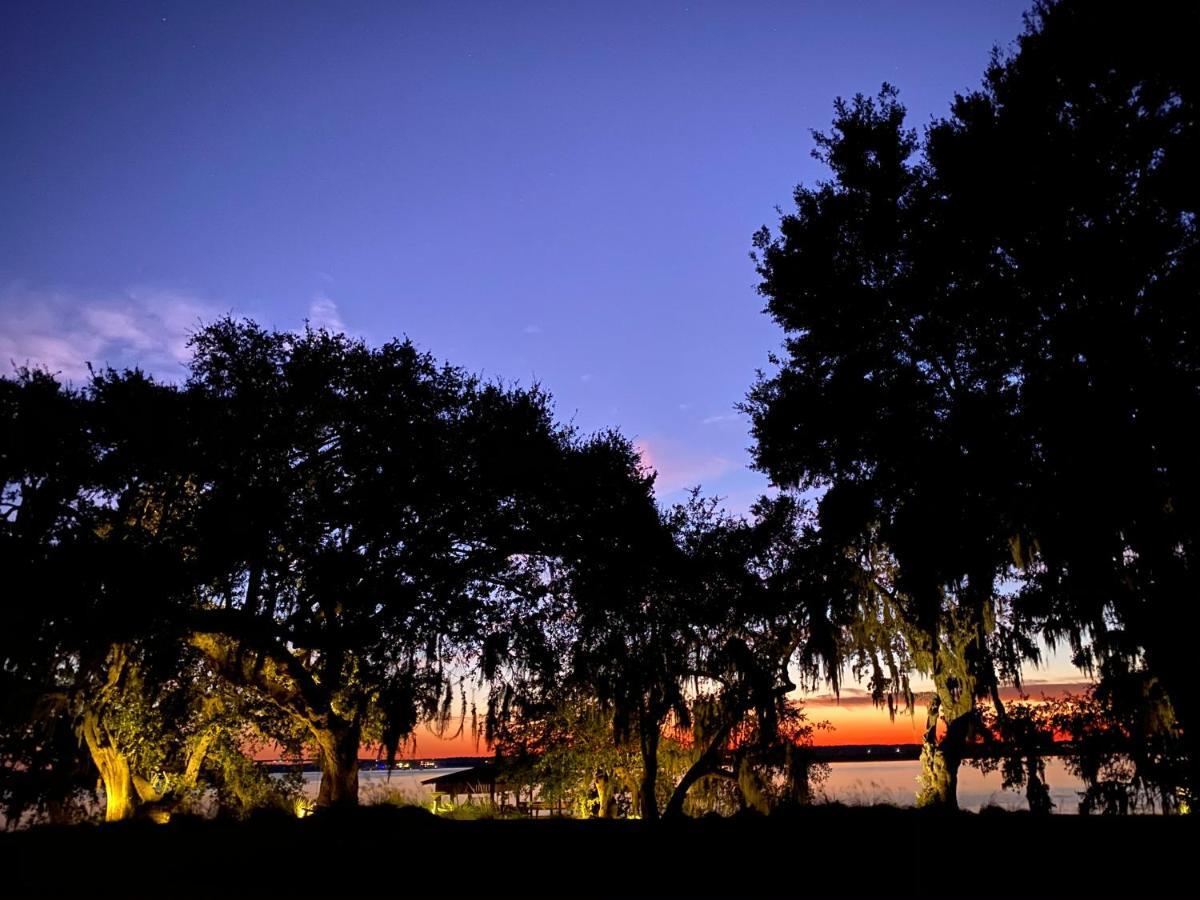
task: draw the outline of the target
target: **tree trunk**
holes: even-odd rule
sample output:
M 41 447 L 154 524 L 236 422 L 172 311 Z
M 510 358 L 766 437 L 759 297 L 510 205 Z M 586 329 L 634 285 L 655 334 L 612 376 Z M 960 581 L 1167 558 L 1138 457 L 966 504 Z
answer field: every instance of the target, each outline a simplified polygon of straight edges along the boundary
M 200 771 L 209 749 L 218 736 L 219 732 L 215 727 L 209 727 L 201 736 L 193 747 L 187 761 L 183 775 L 182 786 L 188 790 L 195 788 L 199 778 Z
M 1026 761 L 1026 797 L 1029 808 L 1032 813 L 1043 815 L 1050 814 L 1054 806 L 1048 787 L 1043 779 L 1042 767 L 1038 758 L 1031 756 Z
M 105 819 L 109 822 L 131 819 L 136 815 L 138 807 L 138 796 L 134 786 L 128 763 L 124 756 L 110 748 L 101 751 L 99 756 L 94 755 L 93 759 L 99 770 L 104 789 L 106 801 Z
M 964 756 L 972 722 L 972 712 L 963 713 L 948 721 L 946 735 L 939 741 L 936 734 L 941 702 L 936 695 L 931 702 L 927 718 L 927 729 L 924 735 L 921 757 L 922 771 L 919 780 L 920 785 L 916 801 L 918 807 L 930 807 L 957 810 L 957 782 L 959 767 Z
M 789 743 L 786 750 L 785 759 L 787 774 L 787 797 L 789 802 L 796 805 L 810 805 L 813 801 L 813 795 L 810 777 L 812 772 L 812 759 L 808 751 Z
M 657 820 L 659 816 L 657 793 L 657 753 L 660 734 L 657 720 L 650 722 L 643 721 L 639 729 L 643 770 L 639 790 L 641 814 L 644 820 Z
M 683 815 L 684 805 L 688 791 L 699 780 L 713 771 L 714 766 L 706 752 L 687 771 L 674 789 L 663 813 L 663 818 L 677 818 Z
M 598 818 L 607 819 L 614 818 L 615 808 L 615 801 L 613 789 L 613 779 L 609 772 L 602 770 L 598 770 L 595 776 L 594 784 L 597 794 L 597 810 L 596 814 Z
M 316 806 L 322 808 L 353 807 L 358 805 L 358 754 L 361 736 L 361 725 L 356 721 L 351 722 L 339 721 L 322 728 L 311 728 L 318 745 L 321 779 Z
M 85 712 L 81 726 L 81 730 L 90 755 L 99 772 L 105 795 L 106 806 L 105 819 L 110 822 L 131 819 L 137 814 L 139 797 L 134 785 L 132 773 L 127 758 L 111 744 L 106 735 L 102 735 L 97 713 Z
M 720 762 L 720 751 L 728 738 L 729 728 L 722 728 L 701 755 L 689 768 L 674 789 L 664 812 L 664 817 L 674 818 L 682 816 L 687 793 L 693 785 L 704 777 L 716 771 Z
M 918 807 L 934 807 L 954 810 L 958 808 L 957 801 L 957 779 L 959 760 L 947 755 L 936 741 L 924 741 L 921 755 L 922 771 L 920 776 L 918 793 L 916 802 Z

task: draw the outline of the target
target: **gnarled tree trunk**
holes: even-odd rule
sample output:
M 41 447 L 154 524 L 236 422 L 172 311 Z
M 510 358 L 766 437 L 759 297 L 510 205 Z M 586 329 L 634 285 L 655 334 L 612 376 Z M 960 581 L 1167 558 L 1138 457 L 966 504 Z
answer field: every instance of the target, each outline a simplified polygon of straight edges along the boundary
M 106 799 L 105 820 L 110 822 L 131 819 L 138 813 L 139 797 L 134 785 L 128 761 L 122 754 L 110 748 L 105 748 L 93 753 L 93 760 L 99 769 Z
M 924 637 L 931 642 L 928 652 L 931 663 L 935 692 L 929 706 L 921 756 L 922 768 L 916 801 L 918 806 L 956 810 L 958 773 L 978 721 L 976 701 L 981 665 L 990 667 L 984 630 L 977 614 L 964 615 L 951 613 L 943 636 L 927 627 Z M 937 734 L 939 717 L 946 721 L 946 732 L 939 741 Z M 984 682 L 994 681 L 994 677 L 984 674 Z
M 357 719 L 348 722 L 331 715 L 323 726 L 309 726 L 318 746 L 319 763 L 321 770 L 321 779 L 316 805 L 323 808 L 352 807 L 358 805 L 358 754 L 361 738 L 361 726 Z
M 222 633 L 227 617 L 204 616 L 204 629 L 189 636 L 189 643 L 204 654 L 220 673 L 234 683 L 252 686 L 290 715 L 311 733 L 318 750 L 318 762 L 322 772 L 316 805 L 323 808 L 356 806 L 358 802 L 358 753 L 361 740 L 361 730 L 366 701 L 360 696 L 355 710 L 347 717 L 332 710 L 331 690 L 317 681 L 290 652 L 276 646 L 247 648 Z
M 690 788 L 706 776 L 715 772 L 715 766 L 710 763 L 706 755 L 689 767 L 681 780 L 675 787 L 668 802 L 663 814 L 664 818 L 677 818 L 682 816 L 687 795 Z
M 136 815 L 140 798 L 134 784 L 132 772 L 127 757 L 116 748 L 99 722 L 99 716 L 90 710 L 83 714 L 80 730 L 93 762 L 96 766 L 104 789 L 106 805 L 105 818 L 108 822 L 130 819 Z
M 615 811 L 616 807 L 612 775 L 606 770 L 601 769 L 596 772 L 594 780 L 594 785 L 597 795 L 597 806 L 596 817 L 604 819 L 610 819 L 615 817 Z
M 965 754 L 974 719 L 973 708 L 955 715 L 952 707 L 947 718 L 947 731 L 940 741 L 937 737 L 937 723 L 943 703 L 936 695 L 930 703 L 921 756 L 922 769 L 916 803 L 920 807 L 935 807 L 954 810 L 958 808 L 957 797 L 958 772 Z
M 675 818 L 683 815 L 686 796 L 691 787 L 706 776 L 715 773 L 719 768 L 721 752 L 728 740 L 732 727 L 732 721 L 726 720 L 711 739 L 694 763 L 690 766 L 674 789 L 664 812 L 664 817 Z

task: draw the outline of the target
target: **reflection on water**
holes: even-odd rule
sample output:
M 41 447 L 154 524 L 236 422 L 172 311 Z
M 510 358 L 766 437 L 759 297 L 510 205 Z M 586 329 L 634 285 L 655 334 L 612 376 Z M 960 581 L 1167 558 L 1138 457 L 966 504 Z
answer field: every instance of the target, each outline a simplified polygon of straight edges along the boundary
M 854 805 L 867 805 L 881 803 L 903 806 L 913 806 L 921 764 L 916 760 L 878 762 L 834 762 L 830 764 L 831 774 L 821 789 L 827 800 Z M 976 811 L 985 806 L 997 806 L 1013 810 L 1028 809 L 1023 793 L 1003 790 L 1000 772 L 985 774 L 964 764 L 959 773 L 958 799 L 961 809 Z M 1082 782 L 1068 771 L 1060 758 L 1048 758 L 1046 762 L 1046 778 L 1057 813 L 1077 813 Z

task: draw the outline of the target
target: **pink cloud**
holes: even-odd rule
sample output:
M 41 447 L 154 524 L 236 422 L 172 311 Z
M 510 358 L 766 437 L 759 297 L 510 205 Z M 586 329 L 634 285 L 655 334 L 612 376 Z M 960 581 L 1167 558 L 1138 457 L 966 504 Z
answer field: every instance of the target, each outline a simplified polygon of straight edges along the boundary
M 715 479 L 737 466 L 735 462 L 721 456 L 701 452 L 673 440 L 661 438 L 639 438 L 634 443 L 644 468 L 656 472 L 655 491 L 660 496 L 682 489 L 703 484 L 707 480 Z

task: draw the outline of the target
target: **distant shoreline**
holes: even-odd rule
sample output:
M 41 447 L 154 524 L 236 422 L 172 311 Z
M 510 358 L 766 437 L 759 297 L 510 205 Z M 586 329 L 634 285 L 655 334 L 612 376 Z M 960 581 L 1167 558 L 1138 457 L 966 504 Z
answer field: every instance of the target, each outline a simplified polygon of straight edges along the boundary
M 823 745 L 810 748 L 813 759 L 818 762 L 878 762 L 920 759 L 922 745 L 918 743 L 899 744 Z M 391 768 L 395 770 L 410 771 L 462 768 L 496 764 L 495 756 L 432 757 L 398 760 Z M 319 771 L 319 766 L 315 760 L 303 760 L 298 763 L 281 760 L 262 760 L 262 764 L 272 772 Z M 371 757 L 364 757 L 359 760 L 359 771 L 384 771 L 389 768 L 387 762 Z M 1063 743 L 1050 752 L 1042 753 L 1042 756 L 1070 756 L 1073 750 L 1069 744 Z M 993 755 L 982 747 L 969 750 L 965 759 L 986 758 Z

